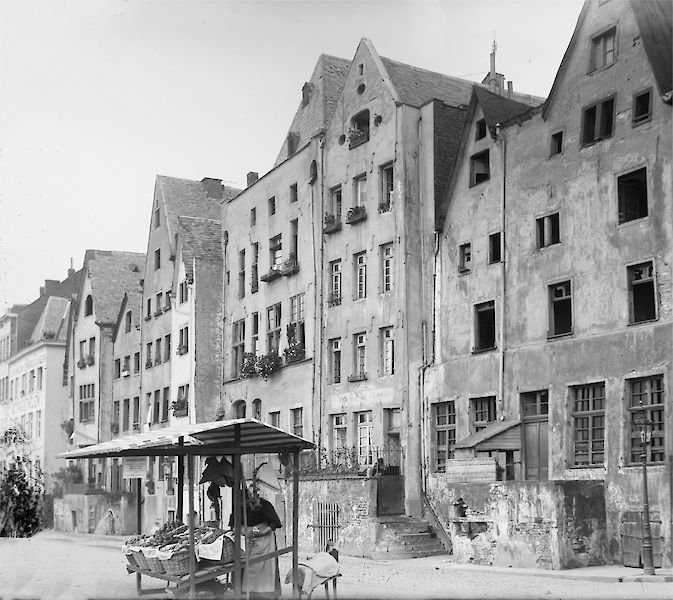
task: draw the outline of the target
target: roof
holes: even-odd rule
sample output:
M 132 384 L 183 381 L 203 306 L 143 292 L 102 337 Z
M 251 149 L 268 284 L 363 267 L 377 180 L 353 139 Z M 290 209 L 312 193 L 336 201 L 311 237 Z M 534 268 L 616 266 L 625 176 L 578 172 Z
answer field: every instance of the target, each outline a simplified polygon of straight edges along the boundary
M 630 4 L 634 12 L 641 39 L 654 74 L 660 94 L 663 96 L 670 93 L 673 87 L 673 3 L 669 0 L 650 0 L 646 2 L 642 0 L 631 0 Z
M 116 323 L 121 303 L 125 293 L 130 292 L 142 293 L 140 282 L 145 262 L 145 254 L 128 252 L 92 250 L 87 250 L 85 261 L 89 278 L 91 285 L 96 321 L 99 325 Z
M 471 448 L 504 432 L 522 423 L 519 418 L 514 420 L 508 420 L 498 421 L 491 423 L 481 430 L 461 440 L 456 441 L 454 448 L 457 449 L 462 449 Z
M 296 148 L 300 148 L 308 143 L 311 138 L 327 126 L 333 115 L 344 87 L 352 61 L 330 55 L 322 54 L 319 58 L 309 82 L 315 90 L 306 106 L 301 102 L 296 112 L 291 125 L 289 131 L 297 136 L 296 143 Z M 288 158 L 286 139 L 283 143 L 273 167 L 278 165 Z
M 315 447 L 314 443 L 252 418 L 181 425 L 148 432 L 129 435 L 57 455 L 57 457 L 70 459 L 92 457 L 166 456 L 183 455 L 228 455 L 278 452 L 282 450 L 298 451 Z M 184 445 L 178 444 L 182 437 Z
M 475 85 L 474 92 L 484 115 L 484 119 L 489 127 L 494 127 L 498 123 L 502 124 L 517 116 L 521 115 L 531 110 L 531 106 L 515 100 L 494 93 L 483 87 Z
M 402 103 L 418 108 L 433 99 L 437 99 L 454 106 L 465 105 L 469 102 L 474 82 L 416 67 L 381 57 L 381 60 Z
M 30 339 L 30 343 L 35 343 L 44 340 L 49 340 L 65 342 L 67 335 L 67 321 L 71 303 L 68 299 L 52 296 L 48 298 L 47 303 L 34 329 Z
M 167 228 L 172 252 L 175 252 L 175 236 L 178 231 L 178 218 L 182 216 L 195 217 L 217 220 L 221 218 L 220 202 L 228 200 L 240 193 L 239 189 L 221 185 L 221 181 L 217 186 L 209 185 L 219 180 L 208 180 L 196 181 L 165 176 L 157 174 L 156 181 L 156 194 L 164 206 Z
M 131 323 L 137 332 L 140 330 L 143 304 L 142 288 L 138 287 L 126 291 L 119 307 L 114 334 L 113 341 L 117 342 L 117 337 L 125 323 L 125 314 L 131 310 Z
M 178 220 L 179 224 L 179 236 L 182 241 L 182 260 L 185 266 L 185 273 L 188 278 L 193 278 L 193 259 L 222 261 L 222 230 L 220 220 L 215 220 L 181 216 Z

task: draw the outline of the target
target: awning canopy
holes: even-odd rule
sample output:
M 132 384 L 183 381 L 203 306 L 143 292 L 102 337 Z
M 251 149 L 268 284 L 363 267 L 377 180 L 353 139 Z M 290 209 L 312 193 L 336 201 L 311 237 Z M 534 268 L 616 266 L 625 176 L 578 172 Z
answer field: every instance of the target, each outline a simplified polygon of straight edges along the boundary
M 454 449 L 463 449 L 476 448 L 477 450 L 512 449 L 516 449 L 520 448 L 520 436 L 518 432 L 509 432 L 521 423 L 520 419 L 506 420 L 490 423 L 483 429 L 460 440 L 456 441 Z
M 132 434 L 57 455 L 58 458 L 70 459 L 104 457 L 201 455 L 235 455 L 261 453 L 294 452 L 315 447 L 314 443 L 252 418 L 175 426 L 147 432 Z

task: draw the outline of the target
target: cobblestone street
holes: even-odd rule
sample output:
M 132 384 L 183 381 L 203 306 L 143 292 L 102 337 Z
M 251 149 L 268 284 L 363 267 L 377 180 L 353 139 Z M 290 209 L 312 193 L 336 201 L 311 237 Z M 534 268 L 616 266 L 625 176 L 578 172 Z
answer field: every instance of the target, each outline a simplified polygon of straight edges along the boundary
M 338 585 L 338 598 L 540 598 L 549 599 L 590 598 L 594 599 L 669 598 L 673 597 L 673 585 L 671 581 L 649 582 L 617 582 L 614 576 L 620 568 L 596 568 L 596 574 L 605 574 L 604 581 L 596 581 L 601 575 L 569 580 L 569 572 L 554 574 L 548 572 L 528 573 L 520 571 L 504 572 L 500 569 L 452 564 L 449 556 L 389 561 L 381 561 L 341 556 L 342 576 Z M 0 539 L 0 596 L 2 600 L 23 599 L 80 600 L 92 598 L 131 598 L 136 596 L 135 577 L 127 574 L 118 539 L 98 539 L 91 536 L 44 532 L 31 539 Z M 290 568 L 290 557 L 283 557 L 280 563 L 281 581 Z M 144 579 L 143 586 L 151 588 L 160 587 L 164 582 Z M 313 599 L 324 599 L 324 589 L 314 591 Z M 283 584 L 283 598 L 291 597 L 290 587 Z M 641 572 L 631 568 L 632 576 Z

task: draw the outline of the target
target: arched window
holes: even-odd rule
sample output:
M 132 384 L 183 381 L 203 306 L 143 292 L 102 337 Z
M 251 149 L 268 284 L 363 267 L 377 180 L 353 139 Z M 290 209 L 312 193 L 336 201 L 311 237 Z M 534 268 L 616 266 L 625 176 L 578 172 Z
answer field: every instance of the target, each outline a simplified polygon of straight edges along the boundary
M 349 140 L 349 148 L 353 148 L 368 141 L 369 137 L 369 125 L 370 115 L 369 110 L 365 110 L 352 117 L 348 136 Z
M 85 301 L 85 316 L 88 316 L 93 314 L 93 299 L 91 295 L 88 295 Z
M 252 416 L 254 419 L 261 420 L 262 418 L 262 404 L 261 399 L 257 398 L 252 401 Z
M 241 419 L 246 417 L 246 404 L 244 400 L 238 400 L 233 404 L 235 418 Z

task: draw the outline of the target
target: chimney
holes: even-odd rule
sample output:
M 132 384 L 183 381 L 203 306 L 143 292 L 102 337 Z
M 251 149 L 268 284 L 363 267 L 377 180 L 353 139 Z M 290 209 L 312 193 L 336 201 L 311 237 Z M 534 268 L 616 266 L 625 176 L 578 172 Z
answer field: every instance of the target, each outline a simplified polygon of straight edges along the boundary
M 40 296 L 45 295 L 43 294 L 51 295 L 55 293 L 60 285 L 60 281 L 56 280 L 45 280 L 45 283 L 43 287 L 40 287 Z
M 206 177 L 201 180 L 202 185 L 208 198 L 223 199 L 223 188 L 221 179 L 208 178 Z
M 257 172 L 252 172 L 252 171 L 247 173 L 247 186 L 245 187 L 249 187 L 258 180 L 259 177 Z
M 73 265 L 73 260 L 71 256 L 70 261 L 70 267 L 68 270 L 68 278 L 71 278 L 75 276 L 76 272 Z
M 511 80 L 507 82 L 507 97 L 510 98 L 512 97 L 513 91 L 513 85 Z

